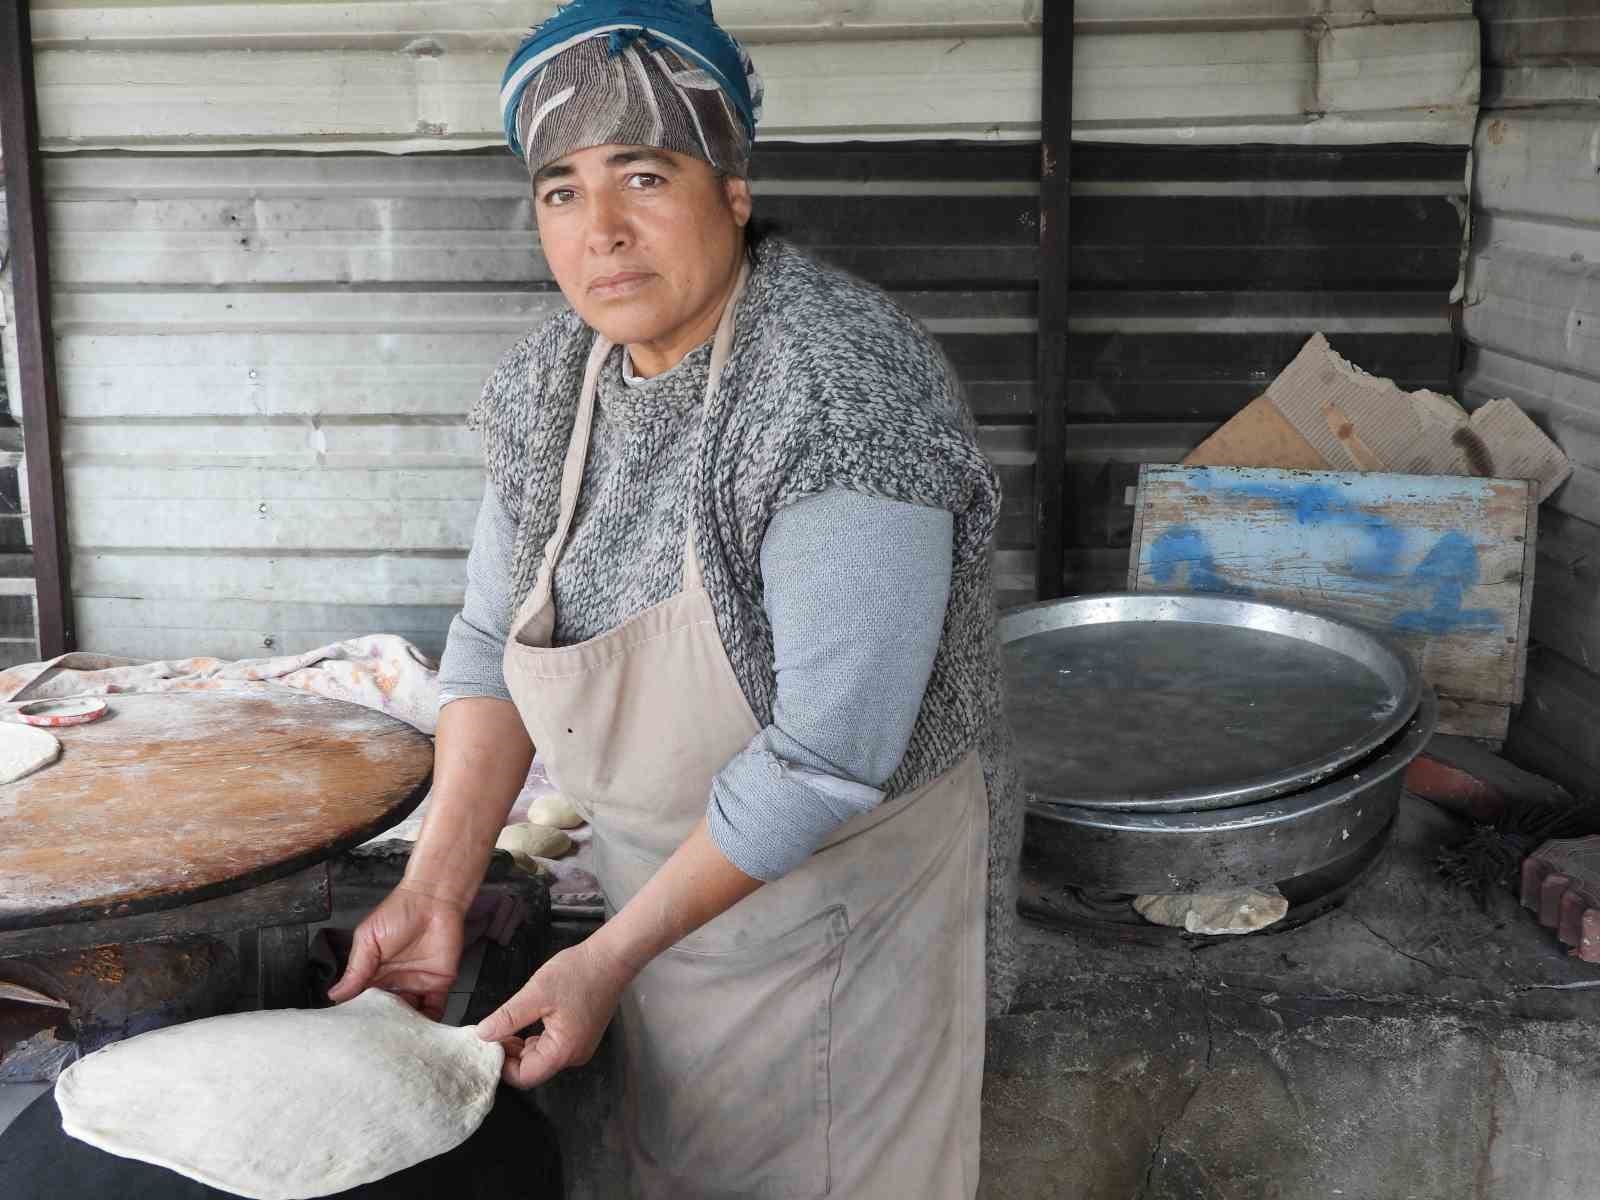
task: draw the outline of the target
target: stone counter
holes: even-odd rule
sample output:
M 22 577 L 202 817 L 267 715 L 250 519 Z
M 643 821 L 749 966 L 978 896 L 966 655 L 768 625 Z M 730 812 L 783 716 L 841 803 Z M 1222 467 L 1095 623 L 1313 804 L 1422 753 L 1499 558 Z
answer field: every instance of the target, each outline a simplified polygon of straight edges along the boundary
M 1487 913 L 1444 886 L 1432 869 L 1436 851 L 1461 828 L 1427 802 L 1405 797 L 1393 846 L 1340 908 L 1300 928 L 1233 939 L 1172 939 L 1143 943 L 1028 926 L 1028 970 L 1013 1011 L 990 1025 L 985 1089 L 983 1197 L 1008 1200 L 1328 1200 L 1591 1200 L 1600 1194 L 1600 968 L 1577 962 L 1508 893 L 1492 895 Z

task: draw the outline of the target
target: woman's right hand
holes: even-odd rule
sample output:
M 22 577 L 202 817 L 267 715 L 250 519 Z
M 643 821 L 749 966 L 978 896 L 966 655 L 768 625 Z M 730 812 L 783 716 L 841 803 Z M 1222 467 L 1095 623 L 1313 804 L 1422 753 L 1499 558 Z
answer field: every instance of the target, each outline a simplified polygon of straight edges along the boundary
M 463 947 L 464 908 L 402 882 L 357 927 L 346 971 L 328 993 L 329 999 L 340 1004 L 373 985 L 397 995 L 434 1020 L 442 1019 L 449 989 L 456 976 Z

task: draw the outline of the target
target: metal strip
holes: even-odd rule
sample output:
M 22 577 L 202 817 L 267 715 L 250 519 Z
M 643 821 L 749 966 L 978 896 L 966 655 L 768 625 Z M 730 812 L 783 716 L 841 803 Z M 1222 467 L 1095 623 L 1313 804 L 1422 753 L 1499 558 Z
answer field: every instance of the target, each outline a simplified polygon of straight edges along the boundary
M 830 198 L 849 197 L 920 196 L 1037 196 L 1039 186 L 1031 180 L 984 180 L 966 181 L 944 180 L 829 180 L 763 179 L 751 184 L 755 196 L 817 196 Z
M 326 920 L 332 912 L 329 864 L 324 862 L 302 871 L 247 889 L 186 905 L 179 897 L 173 906 L 132 915 L 0 931 L 0 959 L 201 934 L 217 935 L 259 929 L 265 924 L 302 923 Z
M 50 658 L 74 648 L 59 432 L 53 337 L 49 304 L 49 271 L 28 4 L 23 1 L 0 6 L 0 161 L 4 161 L 7 211 L 12 241 L 12 278 L 21 409 L 37 597 L 39 657 Z
M 1074 196 L 1145 196 L 1168 197 L 1204 196 L 1253 197 L 1335 197 L 1358 196 L 1407 197 L 1418 196 L 1467 196 L 1466 181 L 1434 180 L 1184 180 L 1171 180 L 1107 181 L 1083 181 L 1073 184 L 1071 190 Z
M 1467 196 L 1465 180 L 1171 180 L 1083 181 L 1070 183 L 1071 196 L 1143 196 L 1166 197 L 1214 196 L 1235 197 L 1326 197 L 1371 196 L 1390 197 Z M 853 181 L 782 179 L 775 178 L 756 181 L 752 189 L 757 196 L 816 196 L 835 197 L 1035 195 L 1038 187 L 1030 181 L 875 180 Z
M 1041 139 L 1038 376 L 1037 459 L 1035 480 L 1036 594 L 1042 600 L 1054 599 L 1064 594 L 1065 536 L 1065 458 L 1068 395 L 1069 236 L 1074 28 L 1075 0 L 1054 0 L 1044 8 L 1042 33 L 1043 55 L 1041 106 Z
M 1413 334 L 1450 335 L 1453 329 L 1448 312 L 1442 311 L 1435 317 L 1340 316 L 1310 313 L 1298 316 L 1270 317 L 1256 315 L 1203 317 L 1197 316 L 1157 316 L 1144 318 L 1125 316 L 1084 317 L 1071 321 L 1073 332 L 1142 335 L 1170 333 L 1256 334 L 1271 333 L 1302 333 L 1307 337 L 1318 331 L 1328 334 Z

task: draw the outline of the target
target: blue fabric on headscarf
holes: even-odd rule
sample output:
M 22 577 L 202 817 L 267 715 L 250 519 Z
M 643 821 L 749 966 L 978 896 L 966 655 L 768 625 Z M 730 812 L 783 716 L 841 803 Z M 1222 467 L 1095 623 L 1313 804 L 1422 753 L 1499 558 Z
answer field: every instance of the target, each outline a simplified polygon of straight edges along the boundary
M 604 31 L 612 34 L 611 53 L 619 53 L 631 39 L 625 31 L 640 31 L 691 58 L 715 80 L 733 104 L 749 137 L 754 138 L 757 113 L 746 72 L 746 60 L 737 42 L 715 22 L 710 0 L 573 0 L 557 14 L 532 31 L 515 52 L 503 74 L 500 101 L 507 145 L 520 157 L 525 156 L 516 131 L 516 116 L 522 95 L 544 65 L 564 48 Z

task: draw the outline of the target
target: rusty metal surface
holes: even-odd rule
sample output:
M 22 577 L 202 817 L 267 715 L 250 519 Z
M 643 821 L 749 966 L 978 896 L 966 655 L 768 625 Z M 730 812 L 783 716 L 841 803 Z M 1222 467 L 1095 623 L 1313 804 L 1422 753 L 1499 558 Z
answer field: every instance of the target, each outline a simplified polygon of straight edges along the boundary
M 326 920 L 332 914 L 332 892 L 328 863 L 320 863 L 305 870 L 224 895 L 119 917 L 0 931 L 0 971 L 5 960 L 17 957 L 164 940 L 193 935 L 212 935 L 249 931 L 287 924 L 304 924 Z
M 68 1009 L 29 1037 L 0 1047 L 0 1083 L 52 1080 L 66 1064 L 107 1044 L 157 1028 L 212 1016 L 227 1010 L 238 991 L 239 971 L 236 955 L 220 940 L 204 937 L 189 937 L 160 942 L 42 955 L 0 962 L 0 980 L 30 988 L 62 1001 Z

